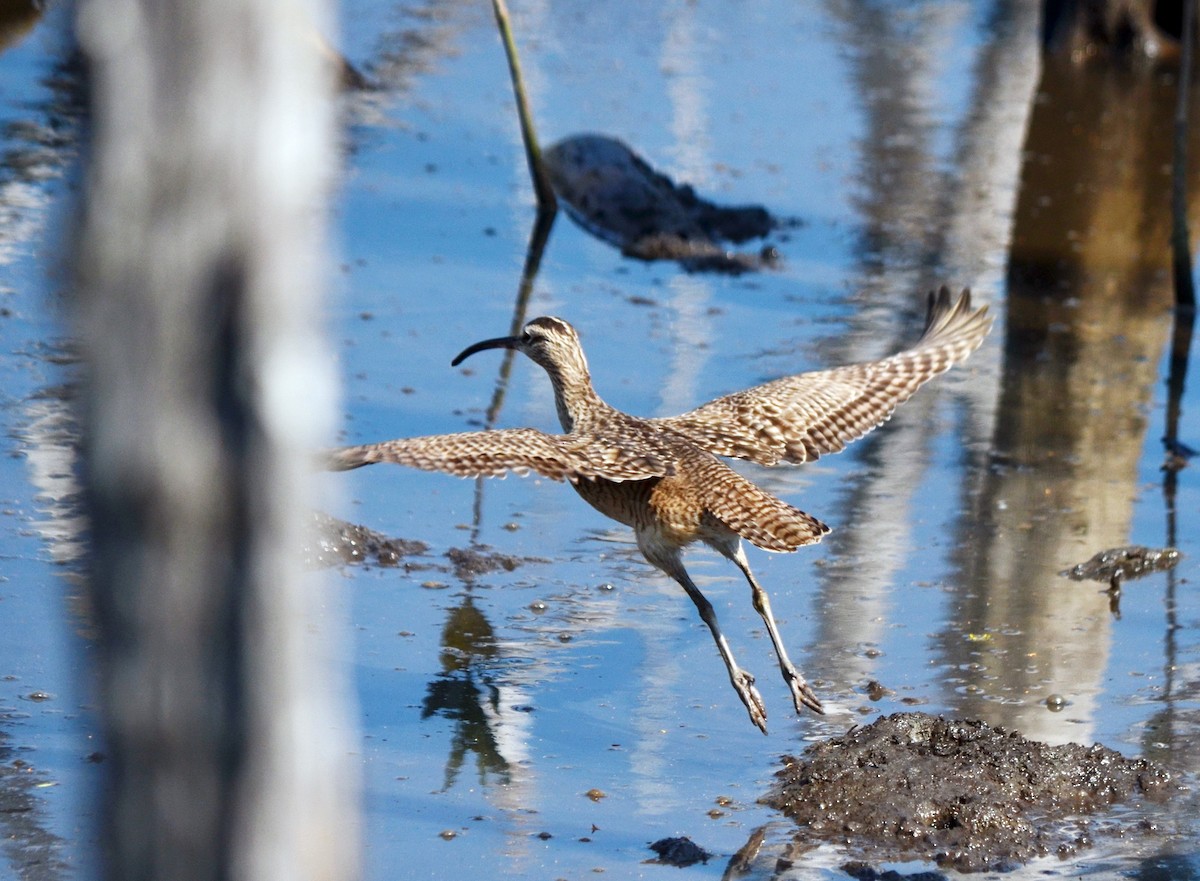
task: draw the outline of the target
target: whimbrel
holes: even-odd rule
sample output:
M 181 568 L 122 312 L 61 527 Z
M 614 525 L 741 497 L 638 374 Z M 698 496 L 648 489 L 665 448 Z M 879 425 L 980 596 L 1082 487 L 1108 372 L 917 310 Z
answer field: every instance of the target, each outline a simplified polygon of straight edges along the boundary
M 991 325 L 985 307 L 972 309 L 967 289 L 955 300 L 946 286 L 931 294 L 924 333 L 913 347 L 881 360 L 789 376 L 721 397 L 679 416 L 641 419 L 610 407 L 594 391 L 580 339 L 572 326 L 558 317 L 538 317 L 527 323 L 519 336 L 489 339 L 467 347 L 452 362 L 452 367 L 482 350 L 501 348 L 520 350 L 549 373 L 564 434 L 549 434 L 533 428 L 515 428 L 400 439 L 333 450 L 326 465 L 333 470 L 346 470 L 385 461 L 469 478 L 533 472 L 555 480 L 569 480 L 578 494 L 602 514 L 632 528 L 644 558 L 682 585 L 712 634 L 734 687 L 754 724 L 766 733 L 766 709 L 752 675 L 736 664 L 712 606 L 685 570 L 680 552 L 700 540 L 734 563 L 749 583 L 755 609 L 763 619 L 796 709 L 823 712 L 820 700 L 788 657 L 765 592 L 751 571 L 741 539 L 767 551 L 788 552 L 817 541 L 830 530 L 825 524 L 765 491 L 727 467 L 718 457 L 742 458 L 761 464 L 803 463 L 840 450 L 883 422 L 925 382 L 966 357 L 979 346 Z

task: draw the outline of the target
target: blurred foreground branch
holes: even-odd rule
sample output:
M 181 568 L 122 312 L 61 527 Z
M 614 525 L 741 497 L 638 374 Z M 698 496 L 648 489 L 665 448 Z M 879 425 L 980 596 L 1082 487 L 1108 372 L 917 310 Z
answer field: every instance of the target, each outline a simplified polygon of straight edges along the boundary
M 330 668 L 338 629 L 298 562 L 303 513 L 310 507 L 306 454 L 326 428 L 333 408 L 333 388 L 316 331 L 326 179 L 332 156 L 329 76 L 307 35 L 318 19 L 296 21 L 313 7 L 270 0 L 81 0 L 76 25 L 91 77 L 91 146 L 75 261 L 77 326 L 86 350 L 85 466 L 94 550 L 92 582 L 100 655 L 97 687 L 107 743 L 102 829 L 107 876 L 114 879 L 342 879 L 356 876 L 357 844 L 340 687 Z

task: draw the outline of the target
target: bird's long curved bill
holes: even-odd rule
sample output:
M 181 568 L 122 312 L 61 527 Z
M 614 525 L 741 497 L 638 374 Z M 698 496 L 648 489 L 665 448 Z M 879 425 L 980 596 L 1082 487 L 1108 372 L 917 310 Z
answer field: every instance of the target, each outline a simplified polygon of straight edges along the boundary
M 478 342 L 469 346 L 457 355 L 451 362 L 452 367 L 457 366 L 468 357 L 481 351 L 496 348 L 504 348 L 511 349 L 516 348 L 520 338 L 514 337 L 501 337 Z

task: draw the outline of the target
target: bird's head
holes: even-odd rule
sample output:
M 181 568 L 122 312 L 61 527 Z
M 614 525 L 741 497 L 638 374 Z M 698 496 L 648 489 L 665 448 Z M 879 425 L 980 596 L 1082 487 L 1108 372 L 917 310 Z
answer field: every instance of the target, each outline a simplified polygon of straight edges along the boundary
M 573 327 L 566 321 L 555 317 L 539 317 L 527 322 L 519 336 L 494 338 L 478 342 L 466 348 L 453 359 L 452 366 L 456 366 L 472 355 L 484 350 L 498 348 L 513 349 L 522 352 L 544 368 L 555 379 L 587 379 L 588 369 L 578 335 Z

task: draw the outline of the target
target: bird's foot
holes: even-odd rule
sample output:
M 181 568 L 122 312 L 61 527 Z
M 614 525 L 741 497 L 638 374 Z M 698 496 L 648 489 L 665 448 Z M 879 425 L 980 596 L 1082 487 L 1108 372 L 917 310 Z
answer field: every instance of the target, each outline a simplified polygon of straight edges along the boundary
M 767 734 L 766 720 L 767 714 L 766 707 L 759 693 L 754 684 L 755 678 L 752 674 L 740 669 L 731 672 L 731 681 L 736 691 L 746 708 L 753 724 L 761 730 L 763 734 Z
M 805 708 L 822 715 L 824 714 L 823 706 L 815 692 L 796 669 L 783 669 L 784 678 L 792 694 L 795 708 L 798 715 L 802 715 Z

